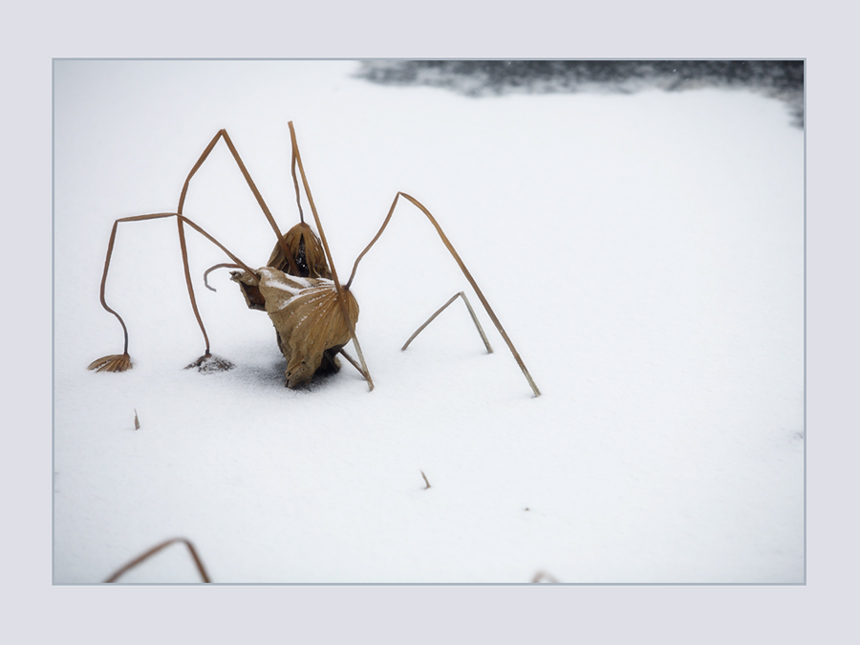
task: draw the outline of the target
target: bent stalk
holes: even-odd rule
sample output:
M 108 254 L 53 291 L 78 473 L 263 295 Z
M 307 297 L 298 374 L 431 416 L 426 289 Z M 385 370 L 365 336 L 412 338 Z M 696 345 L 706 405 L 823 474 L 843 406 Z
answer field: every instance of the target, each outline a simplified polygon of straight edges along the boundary
M 350 277 L 346 284 L 346 289 L 350 286 L 355 276 L 358 264 L 364 256 L 378 240 L 390 221 L 401 196 L 413 204 L 425 215 L 436 230 L 446 248 L 457 263 L 467 280 L 470 284 L 514 357 L 536 397 L 540 396 L 540 392 L 521 357 L 486 298 L 459 255 L 435 218 L 423 204 L 413 197 L 403 192 L 398 192 L 395 196 L 387 215 L 378 232 L 367 246 L 359 255 L 356 260 Z
M 370 391 L 374 388 L 373 382 L 368 369 L 352 322 L 349 316 L 346 299 L 343 294 L 344 290 L 348 289 L 349 285 L 342 286 L 339 281 L 333 259 L 312 195 L 302 162 L 296 138 L 293 122 L 289 120 L 288 124 L 291 136 L 293 160 L 298 166 L 302 181 L 324 250 L 331 270 L 333 282 L 334 282 L 343 316 L 346 322 L 361 365 L 361 372 L 366 380 Z

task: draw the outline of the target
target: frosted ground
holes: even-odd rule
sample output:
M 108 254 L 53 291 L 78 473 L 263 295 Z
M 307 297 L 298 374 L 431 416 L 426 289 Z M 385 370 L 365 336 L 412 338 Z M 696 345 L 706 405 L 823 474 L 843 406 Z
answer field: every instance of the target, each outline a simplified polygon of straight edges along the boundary
M 565 583 L 799 583 L 804 581 L 803 135 L 782 102 L 748 90 L 720 89 L 468 97 L 436 88 L 379 86 L 355 77 L 352 62 L 58 61 L 55 66 L 54 355 L 54 583 L 96 583 L 159 541 L 179 536 L 192 540 L 215 583 L 528 583 L 538 575 Z M 121 225 L 107 288 L 108 303 L 127 320 L 134 369 L 124 374 L 95 374 L 84 369 L 94 358 L 123 350 L 120 326 L 99 304 L 99 283 L 111 226 L 117 217 L 175 210 L 184 177 L 214 134 L 225 127 L 283 229 L 297 221 L 289 164 L 288 120 L 293 120 L 311 186 L 340 273 L 348 275 L 356 256 L 375 233 L 398 189 L 414 195 L 437 217 L 487 296 L 543 393 L 537 399 L 484 312 L 477 311 L 496 351 L 488 356 L 463 306 L 456 302 L 403 353 L 399 347 L 425 318 L 467 283 L 419 210 L 401 203 L 388 231 L 361 264 L 353 288 L 362 310 L 357 332 L 376 386 L 373 393 L 350 367 L 299 392 L 284 388 L 284 364 L 265 313 L 248 310 L 225 270 L 211 275 L 216 294 L 202 287 L 203 270 L 226 259 L 218 249 L 189 231 L 191 273 L 214 352 L 236 363 L 234 371 L 205 375 L 181 369 L 204 349 L 183 283 L 175 220 Z M 184 211 L 253 267 L 265 264 L 275 239 L 225 147 L 220 143 L 191 185 Z M 125 582 L 187 583 L 200 580 L 187 551 L 176 544 L 122 577 Z

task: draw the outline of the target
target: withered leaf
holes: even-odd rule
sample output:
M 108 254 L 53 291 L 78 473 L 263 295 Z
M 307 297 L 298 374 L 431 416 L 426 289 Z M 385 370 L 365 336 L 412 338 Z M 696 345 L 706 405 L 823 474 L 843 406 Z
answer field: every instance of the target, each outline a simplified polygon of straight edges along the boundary
M 331 280 L 320 278 L 305 278 L 287 275 L 282 271 L 269 267 L 264 267 L 258 270 L 260 276 L 257 287 L 265 300 L 265 308 L 277 331 L 280 340 L 279 345 L 287 361 L 286 384 L 290 389 L 309 382 L 322 363 L 325 354 L 332 356 L 350 340 L 350 323 L 354 327 L 358 319 L 359 309 L 357 302 L 348 290 L 342 292 L 350 322 L 345 317 L 343 304 L 339 300 L 337 289 Z

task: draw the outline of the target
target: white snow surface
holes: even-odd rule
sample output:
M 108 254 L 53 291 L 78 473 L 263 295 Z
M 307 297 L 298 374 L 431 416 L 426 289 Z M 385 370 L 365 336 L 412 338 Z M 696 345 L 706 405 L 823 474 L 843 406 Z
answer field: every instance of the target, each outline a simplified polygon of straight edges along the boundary
M 350 77 L 358 64 L 348 61 L 55 61 L 54 360 L 54 584 L 95 584 L 147 549 L 171 537 L 192 540 L 215 583 L 529 583 L 540 574 L 563 583 L 803 583 L 805 579 L 804 396 L 804 138 L 781 102 L 747 91 L 708 89 L 680 92 L 546 94 L 474 99 L 437 89 L 384 87 Z M 284 387 L 285 364 L 266 313 L 249 310 L 226 270 L 209 276 L 217 294 L 203 288 L 203 271 L 229 258 L 193 230 L 186 230 L 194 288 L 214 353 L 236 363 L 232 371 L 206 375 L 182 368 L 204 352 L 184 283 L 175 218 L 120 224 L 105 296 L 128 324 L 133 370 L 118 375 L 86 371 L 92 359 L 123 351 L 121 326 L 99 303 L 99 285 L 112 224 L 118 217 L 175 211 L 185 176 L 216 132 L 225 127 L 284 232 L 298 220 L 290 169 L 288 120 L 293 120 L 309 182 L 342 281 L 381 224 L 397 191 L 408 192 L 433 212 L 477 281 L 542 391 L 537 398 L 452 258 L 421 211 L 401 199 L 389 227 L 358 268 L 352 290 L 361 308 L 357 334 L 375 384 L 373 392 L 348 363 L 336 374 L 295 392 Z M 184 212 L 252 267 L 266 262 L 276 238 L 222 141 L 191 182 Z M 126 583 L 195 583 L 200 579 L 186 549 L 175 544 L 121 577 Z M 496 350 L 488 356 L 464 306 L 455 302 L 402 353 L 404 340 L 452 294 L 465 288 Z

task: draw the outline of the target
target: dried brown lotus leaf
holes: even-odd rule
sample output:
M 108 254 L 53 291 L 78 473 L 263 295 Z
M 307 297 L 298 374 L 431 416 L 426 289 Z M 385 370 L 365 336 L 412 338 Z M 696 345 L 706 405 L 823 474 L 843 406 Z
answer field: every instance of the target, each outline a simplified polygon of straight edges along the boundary
M 297 265 L 301 276 L 306 277 L 331 279 L 331 274 L 320 239 L 306 223 L 299 223 L 290 229 L 284 236 L 284 242 Z M 266 265 L 275 268 L 286 273 L 290 273 L 289 264 L 285 257 L 281 245 L 277 242 Z
M 288 387 L 293 388 L 310 381 L 325 359 L 328 367 L 334 354 L 350 340 L 350 326 L 345 317 L 342 304 L 338 300 L 338 293 L 332 281 L 324 279 L 295 277 L 273 268 L 265 267 L 260 269 L 259 289 L 265 301 L 266 310 L 276 329 L 279 337 L 279 346 L 287 361 L 286 382 Z M 353 329 L 357 321 L 359 312 L 358 304 L 349 291 L 342 291 L 346 300 L 348 313 Z
M 89 365 L 87 369 L 99 372 L 123 372 L 132 368 L 132 363 L 129 354 L 123 354 L 119 355 L 108 355 L 95 360 Z

